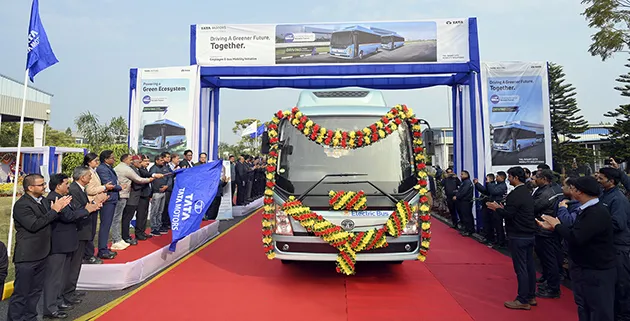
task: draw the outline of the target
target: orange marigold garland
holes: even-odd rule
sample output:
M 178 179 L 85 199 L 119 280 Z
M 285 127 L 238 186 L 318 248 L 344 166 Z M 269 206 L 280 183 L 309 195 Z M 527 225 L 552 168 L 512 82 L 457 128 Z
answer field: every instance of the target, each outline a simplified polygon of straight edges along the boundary
M 386 236 L 399 237 L 415 211 L 419 213 L 418 222 L 421 228 L 419 261 L 425 261 L 431 237 L 430 226 L 430 207 L 427 195 L 427 176 L 421 128 L 411 110 L 404 105 L 397 105 L 375 123 L 359 131 L 330 130 L 320 126 L 308 118 L 296 107 L 289 111 L 278 111 L 267 128 L 270 146 L 266 176 L 267 181 L 264 196 L 264 210 L 262 222 L 263 246 L 267 257 L 271 259 L 275 258 L 272 236 L 275 226 L 275 219 L 276 206 L 274 200 L 274 191 L 278 152 L 278 125 L 281 120 L 287 120 L 308 138 L 318 144 L 334 148 L 353 149 L 366 146 L 385 138 L 396 130 L 403 121 L 407 122 L 413 136 L 413 149 L 416 173 L 418 180 L 416 187 L 420 197 L 417 208 L 412 208 L 407 202 L 401 201 L 397 203 L 395 210 L 382 228 L 356 233 L 348 232 L 326 220 L 292 197 L 283 206 L 284 212 L 299 222 L 305 228 L 339 250 L 337 262 L 337 272 L 349 275 L 354 274 L 357 252 L 388 246 Z M 365 195 L 360 192 L 330 192 L 331 207 L 342 209 L 350 204 L 352 208 L 365 206 L 361 200 Z M 348 194 L 352 196 L 340 206 L 339 201 Z
M 338 211 L 352 211 L 365 210 L 367 207 L 367 197 L 363 191 L 355 192 L 333 191 L 329 191 L 329 204 L 332 209 Z

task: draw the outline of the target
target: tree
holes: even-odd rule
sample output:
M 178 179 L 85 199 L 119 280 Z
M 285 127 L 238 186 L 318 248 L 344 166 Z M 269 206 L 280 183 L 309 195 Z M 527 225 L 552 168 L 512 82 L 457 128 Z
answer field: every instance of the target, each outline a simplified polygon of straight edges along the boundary
M 580 164 L 589 163 L 592 161 L 592 152 L 581 146 L 570 141 L 578 138 L 576 135 L 584 133 L 588 128 L 588 123 L 583 118 L 577 105 L 575 88 L 570 84 L 565 82 L 565 74 L 562 66 L 550 62 L 549 67 L 549 92 L 551 121 L 552 147 L 555 165 L 554 168 L 563 172 L 571 168 L 574 160 Z
M 0 146 L 7 147 L 16 147 L 18 142 L 19 130 L 19 122 L 13 122 L 11 123 L 2 123 L 0 130 Z M 50 146 L 69 146 L 73 144 L 74 140 L 71 135 L 69 135 L 64 132 L 53 129 L 46 123 L 45 136 L 45 145 Z M 32 147 L 34 144 L 34 138 L 33 123 L 25 123 L 23 128 L 22 145 L 24 147 Z
M 69 127 L 67 127 L 65 131 L 66 134 L 70 136 L 72 136 L 72 129 Z
M 115 117 L 111 119 L 109 123 L 104 124 L 100 124 L 98 116 L 87 111 L 79 115 L 75 120 L 75 124 L 78 130 L 86 140 L 91 149 L 99 149 L 100 146 L 107 144 L 122 144 L 127 142 L 127 125 L 126 120 L 122 117 Z
M 588 51 L 594 56 L 599 56 L 604 61 L 615 53 L 627 49 L 630 39 L 630 0 L 582 0 L 582 4 L 588 5 L 583 14 L 588 22 L 588 26 L 597 30 L 591 37 L 592 42 Z
M 612 156 L 626 160 L 630 160 L 630 103 L 621 105 L 613 111 L 608 112 L 603 115 L 614 119 L 614 123 L 610 129 L 610 133 L 608 139 L 611 143 L 604 146 L 604 150 L 608 152 L 610 156 Z M 616 80 L 620 85 L 614 89 L 620 92 L 621 96 L 626 98 L 630 97 L 630 72 L 625 74 L 620 75 Z M 625 65 L 625 67 L 630 68 L 630 63 Z

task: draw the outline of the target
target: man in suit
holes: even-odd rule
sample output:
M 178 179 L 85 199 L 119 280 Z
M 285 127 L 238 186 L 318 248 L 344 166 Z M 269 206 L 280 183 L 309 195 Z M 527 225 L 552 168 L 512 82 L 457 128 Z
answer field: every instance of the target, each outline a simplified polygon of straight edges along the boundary
M 179 163 L 179 167 L 182 168 L 189 168 L 194 166 L 194 164 L 192 160 L 193 158 L 193 152 L 190 150 L 186 150 L 184 153 L 184 159 Z
M 99 210 L 108 197 L 106 193 L 97 194 L 90 202 L 87 192 L 87 187 L 91 180 L 93 173 L 88 167 L 81 166 L 74 169 L 73 174 L 73 181 L 69 187 L 69 192 L 72 197 L 72 201 L 71 205 L 74 210 L 79 211 L 87 210 L 89 214 L 81 219 L 78 219 L 75 223 L 77 234 L 78 247 L 76 251 L 72 252 L 67 277 L 64 283 L 64 287 L 61 295 L 69 301 L 85 294 L 84 292 L 75 291 L 77 284 L 81 268 L 84 249 L 88 242 L 92 241 L 92 221 L 96 219 Z
M 6 245 L 1 241 L 0 242 L 0 298 L 4 292 L 4 285 L 6 278 L 8 274 L 9 259 L 8 258 Z
M 42 175 L 36 174 L 31 174 L 24 177 L 23 186 L 25 193 L 15 204 L 13 218 L 15 222 L 16 238 L 15 251 L 13 259 L 15 267 L 15 273 L 14 292 L 10 299 L 7 320 L 11 321 L 20 320 L 37 320 L 37 308 L 44 284 L 46 260 L 51 251 L 51 228 L 50 223 L 57 219 L 58 213 L 70 203 L 72 198 L 67 196 L 56 199 L 48 210 L 43 203 L 47 201 L 42 198 L 47 186 Z
M 141 188 L 140 198 L 137 205 L 136 214 L 135 235 L 137 240 L 144 240 L 148 239 L 152 237 L 152 235 L 146 233 L 149 206 L 152 195 L 152 191 L 151 184 L 144 184 Z M 149 178 L 153 176 L 147 169 L 150 163 L 149 157 L 145 155 L 141 155 L 142 161 L 139 167 L 137 168 L 140 176 L 144 178 Z
M 494 202 L 487 202 L 486 205 L 489 210 L 495 211 L 505 219 L 506 229 L 508 240 L 508 244 L 517 278 L 518 286 L 518 294 L 515 300 L 505 302 L 504 307 L 511 309 L 515 309 L 530 310 L 532 306 L 538 305 L 535 298 L 536 284 L 536 275 L 535 264 L 533 256 L 535 241 L 535 234 L 537 230 L 534 213 L 534 201 L 530 191 L 525 184 L 526 180 L 525 171 L 520 167 L 513 167 L 508 170 L 508 179 L 511 185 L 515 187 L 513 191 L 506 196 L 505 205 Z
M 118 253 L 111 251 L 108 247 L 109 232 L 113 221 L 115 209 L 119 200 L 119 192 L 127 186 L 125 185 L 118 185 L 118 180 L 117 175 L 112 166 L 116 160 L 112 150 L 105 150 L 99 155 L 100 163 L 96 170 L 101 182 L 111 182 L 115 187 L 111 190 L 107 192 L 109 198 L 103 205 L 100 211 L 100 225 L 98 235 L 98 257 L 102 259 L 113 259 Z
M 58 219 L 51 223 L 51 254 L 48 256 L 46 264 L 46 276 L 44 286 L 44 317 L 49 318 L 66 318 L 67 314 L 60 311 L 72 309 L 72 304 L 77 304 L 82 301 L 77 298 L 64 298 L 62 295 L 68 275 L 73 254 L 79 247 L 78 234 L 76 221 L 81 220 L 88 216 L 90 212 L 94 212 L 100 208 L 100 205 L 92 204 L 82 207 L 77 207 L 73 206 L 75 202 L 71 202 L 69 206 L 65 207 L 59 214 Z M 68 177 L 64 174 L 53 174 L 50 178 L 49 187 L 51 191 L 46 198 L 49 202 L 67 195 L 69 190 Z

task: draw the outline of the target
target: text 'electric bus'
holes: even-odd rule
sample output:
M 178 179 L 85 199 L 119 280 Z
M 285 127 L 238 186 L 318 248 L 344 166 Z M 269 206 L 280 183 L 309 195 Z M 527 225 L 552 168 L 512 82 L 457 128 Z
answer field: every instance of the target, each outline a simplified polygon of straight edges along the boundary
M 143 147 L 151 149 L 168 149 L 176 145 L 186 144 L 186 129 L 182 126 L 172 121 L 165 119 L 149 124 L 145 125 L 143 129 L 140 147 Z
M 332 33 L 331 37 L 329 54 L 334 57 L 349 59 L 362 59 L 368 55 L 376 53 L 381 46 L 381 36 L 377 33 L 367 28 L 359 26 L 352 26 Z
M 282 120 L 278 127 L 279 147 L 276 179 L 273 198 L 276 205 L 275 226 L 272 237 L 275 250 L 275 258 L 287 262 L 296 260 L 303 261 L 335 261 L 338 257 L 338 250 L 313 233 L 308 231 L 297 221 L 282 211 L 282 206 L 292 195 L 301 200 L 303 204 L 329 221 L 345 230 L 356 233 L 382 227 L 396 208 L 396 203 L 401 200 L 409 202 L 413 209 L 419 202 L 418 190 L 414 189 L 418 179 L 414 172 L 413 139 L 411 131 L 405 121 L 390 135 L 374 144 L 356 149 L 331 148 L 319 145 L 311 141 L 286 120 Z M 326 128 L 353 131 L 360 130 L 372 124 L 389 111 L 381 91 L 355 89 L 328 91 L 303 91 L 296 106 L 315 123 Z M 357 254 L 356 261 L 383 261 L 400 263 L 405 260 L 417 260 L 420 244 L 418 213 L 414 213 L 412 220 L 404 228 L 399 238 L 387 237 L 388 247 L 364 251 Z M 352 211 L 334 210 L 330 208 L 329 195 L 330 190 L 363 191 L 367 197 L 367 206 L 366 210 Z

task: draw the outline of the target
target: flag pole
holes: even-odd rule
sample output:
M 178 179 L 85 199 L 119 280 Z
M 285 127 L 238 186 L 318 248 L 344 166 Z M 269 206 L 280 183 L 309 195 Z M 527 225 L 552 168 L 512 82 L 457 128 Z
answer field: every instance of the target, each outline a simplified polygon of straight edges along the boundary
M 13 247 L 12 245 L 13 237 L 14 221 L 13 217 L 14 211 L 14 207 L 16 200 L 19 177 L 20 159 L 22 140 L 23 135 L 24 121 L 28 88 L 29 70 L 30 69 L 26 69 L 25 73 L 24 84 L 23 96 L 20 120 L 20 124 L 19 129 L 17 150 L 16 155 L 16 164 L 15 166 L 14 177 L 11 210 L 10 223 L 8 235 L 7 251 L 8 257 L 11 257 L 11 251 Z

